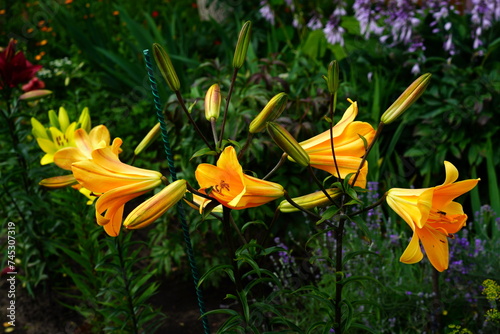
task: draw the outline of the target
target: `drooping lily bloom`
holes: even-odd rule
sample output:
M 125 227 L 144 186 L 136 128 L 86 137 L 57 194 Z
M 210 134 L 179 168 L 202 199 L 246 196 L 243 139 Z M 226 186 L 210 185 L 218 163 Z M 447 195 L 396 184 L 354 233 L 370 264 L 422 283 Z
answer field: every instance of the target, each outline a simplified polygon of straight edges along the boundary
M 344 114 L 342 118 L 333 128 L 333 139 L 336 159 L 340 175 L 337 175 L 337 170 L 335 166 L 331 148 L 331 140 L 330 129 L 314 137 L 299 143 L 310 157 L 310 164 L 312 167 L 326 171 L 335 176 L 343 179 L 349 174 L 356 173 L 366 149 L 365 144 L 360 135 L 366 139 L 368 146 L 375 136 L 375 131 L 371 125 L 364 122 L 354 121 L 358 111 L 357 103 L 353 102 Z M 366 177 L 368 170 L 368 165 L 366 161 L 354 185 L 365 188 L 366 184 Z
M 75 147 L 75 130 L 79 127 L 84 128 L 86 132 L 90 131 L 90 118 L 88 108 L 84 108 L 79 118 L 78 122 L 74 122 L 70 123 L 68 115 L 64 107 L 60 107 L 58 115 L 52 110 L 49 111 L 49 117 L 52 125 L 48 128 L 45 128 L 35 117 L 31 118 L 32 132 L 36 139 L 41 149 L 46 153 L 42 158 L 40 163 L 43 165 L 54 162 L 54 154 L 58 151 L 66 147 Z
M 13 88 L 20 84 L 29 82 L 34 77 L 36 72 L 40 70 L 43 66 L 39 65 L 34 65 L 29 62 L 21 51 L 16 53 L 15 41 L 12 38 L 4 51 L 0 52 L 0 90 L 7 88 Z
M 85 188 L 91 191 L 95 194 L 100 194 L 96 202 L 96 215 L 97 223 L 103 226 L 107 234 L 111 236 L 118 236 L 122 224 L 123 212 L 125 203 L 132 199 L 142 195 L 160 185 L 162 176 L 159 172 L 134 167 L 121 162 L 118 157 L 118 153 L 122 142 L 120 138 L 116 138 L 111 146 L 96 149 L 91 152 L 92 159 L 73 163 L 72 168 L 73 174 L 79 183 Z
M 462 205 L 452 200 L 476 187 L 479 179 L 472 179 L 456 182 L 458 178 L 458 171 L 454 165 L 449 162 L 445 161 L 446 178 L 443 184 L 432 188 L 416 189 L 407 189 L 393 188 L 388 191 L 386 199 L 388 204 L 400 217 L 404 219 L 413 231 L 413 237 L 400 259 L 401 262 L 411 264 L 418 262 L 424 257 L 418 242 L 421 242 L 432 265 L 439 271 L 447 270 L 449 261 L 448 237 L 453 238 L 453 234 L 457 232 L 466 224 L 467 216 L 463 211 Z
M 244 174 L 242 167 L 238 162 L 236 152 L 233 147 L 229 146 L 224 149 L 217 162 L 217 166 L 206 164 L 200 164 L 195 171 L 195 176 L 201 188 L 200 192 L 207 194 L 215 199 L 225 206 L 236 210 L 259 206 L 283 196 L 283 187 L 279 184 L 263 180 Z

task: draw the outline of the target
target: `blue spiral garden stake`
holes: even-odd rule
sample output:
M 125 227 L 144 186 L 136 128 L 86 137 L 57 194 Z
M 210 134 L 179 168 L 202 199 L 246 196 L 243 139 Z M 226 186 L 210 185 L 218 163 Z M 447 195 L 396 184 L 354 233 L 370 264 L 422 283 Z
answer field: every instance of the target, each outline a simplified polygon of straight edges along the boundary
M 145 57 L 146 66 L 158 120 L 160 124 L 161 134 L 172 180 L 172 182 L 177 180 L 173 157 L 168 137 L 168 134 L 162 110 L 162 106 L 158 92 L 151 61 L 149 49 L 145 49 L 143 53 Z M 205 334 L 210 334 L 210 330 L 207 317 L 205 315 L 205 306 L 201 289 L 198 287 L 199 279 L 199 275 L 195 260 L 187 222 L 185 212 L 183 201 L 179 201 L 177 205 L 178 214 L 180 219 L 187 251 L 188 258 L 195 287 L 199 309 Z

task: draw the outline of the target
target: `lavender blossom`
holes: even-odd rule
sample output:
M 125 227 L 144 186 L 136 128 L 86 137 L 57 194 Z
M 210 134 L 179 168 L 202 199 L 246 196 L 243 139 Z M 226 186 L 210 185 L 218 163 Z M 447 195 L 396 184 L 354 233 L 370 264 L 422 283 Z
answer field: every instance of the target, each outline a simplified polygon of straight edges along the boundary
M 353 7 L 355 17 L 358 21 L 360 25 L 360 30 L 362 35 L 367 39 L 370 37 L 370 34 L 380 35 L 384 32 L 384 27 L 377 26 L 377 22 L 381 17 L 380 13 L 383 5 L 379 0 L 355 0 Z
M 323 25 L 320 19 L 320 16 L 314 14 L 307 24 L 307 27 L 312 30 L 314 31 L 315 30 L 322 29 L 323 27 Z
M 260 7 L 259 11 L 260 13 L 264 19 L 273 25 L 275 24 L 275 17 L 274 13 L 271 8 L 269 4 L 266 0 L 264 0 L 260 2 L 261 9 Z
M 340 25 L 342 17 L 347 13 L 345 9 L 346 5 L 344 1 L 340 0 L 337 0 L 335 9 L 331 15 L 330 14 L 329 20 L 326 25 L 323 31 L 328 43 L 333 44 L 331 45 L 338 44 L 344 47 L 344 43 L 343 34 L 345 33 L 345 29 L 342 27 Z

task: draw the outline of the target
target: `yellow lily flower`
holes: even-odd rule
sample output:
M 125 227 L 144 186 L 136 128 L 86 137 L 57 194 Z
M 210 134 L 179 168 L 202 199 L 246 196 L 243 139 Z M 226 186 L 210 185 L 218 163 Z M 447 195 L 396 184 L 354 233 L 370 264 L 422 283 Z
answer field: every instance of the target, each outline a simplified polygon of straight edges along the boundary
M 134 167 L 121 162 L 118 157 L 118 152 L 122 142 L 120 138 L 116 138 L 111 146 L 96 149 L 91 152 L 92 159 L 76 162 L 72 164 L 73 175 L 82 186 L 96 194 L 100 194 L 96 202 L 96 219 L 98 224 L 103 226 L 107 234 L 111 236 L 118 236 L 122 223 L 124 204 L 132 199 L 142 195 L 160 185 L 162 177 L 161 173 L 154 171 Z
M 54 110 L 49 110 L 49 117 L 51 125 L 49 128 L 45 128 L 35 117 L 31 118 L 32 132 L 36 139 L 41 149 L 46 153 L 40 161 L 41 165 L 45 165 L 54 162 L 54 154 L 62 148 L 75 146 L 74 133 L 76 129 L 80 126 L 88 131 L 90 127 L 90 117 L 88 112 L 88 108 L 84 108 L 79 118 L 79 121 L 70 123 L 68 115 L 64 107 L 60 107 L 58 115 L 57 116 Z
M 200 192 L 208 194 L 226 207 L 238 210 L 262 205 L 283 196 L 284 191 L 282 186 L 276 183 L 263 180 L 244 174 L 242 168 L 237 159 L 236 151 L 233 147 L 229 146 L 224 149 L 217 162 L 217 166 L 206 164 L 200 164 L 195 171 L 195 176 L 201 188 Z
M 360 135 L 364 137 L 369 145 L 375 135 L 375 131 L 371 125 L 364 122 L 354 121 L 358 111 L 357 103 L 354 101 L 344 114 L 342 118 L 333 128 L 333 139 L 336 159 L 340 175 L 337 175 L 337 170 L 335 166 L 331 148 L 330 133 L 330 129 L 314 137 L 299 143 L 310 157 L 310 165 L 315 168 L 323 170 L 335 176 L 343 179 L 349 174 L 356 172 L 361 162 L 362 157 L 365 153 L 365 145 Z M 368 165 L 366 161 L 361 170 L 355 185 L 364 188 L 366 187 L 366 177 L 368 170 Z
M 472 179 L 456 182 L 458 178 L 458 171 L 454 165 L 445 160 L 446 179 L 443 184 L 432 188 L 414 189 L 407 189 L 393 188 L 388 191 L 386 199 L 388 204 L 400 217 L 404 219 L 413 231 L 413 237 L 400 259 L 401 262 L 411 264 L 419 262 L 424 257 L 419 245 L 421 242 L 432 265 L 439 271 L 447 270 L 449 261 L 448 237 L 453 238 L 453 234 L 457 232 L 466 224 L 467 216 L 463 211 L 462 205 L 452 200 L 476 187 L 479 179 Z

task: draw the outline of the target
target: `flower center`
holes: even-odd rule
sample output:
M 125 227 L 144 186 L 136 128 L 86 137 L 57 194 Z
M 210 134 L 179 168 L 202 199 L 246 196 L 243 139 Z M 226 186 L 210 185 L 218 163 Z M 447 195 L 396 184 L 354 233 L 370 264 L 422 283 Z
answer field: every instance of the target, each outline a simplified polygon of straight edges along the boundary
M 225 190 L 230 191 L 230 185 L 223 180 L 222 179 L 219 185 L 217 185 L 213 186 L 213 191 L 215 191 L 217 193 L 222 195 L 222 191 Z
M 56 145 L 60 147 L 62 147 L 66 146 L 69 142 L 69 140 L 64 136 L 66 135 L 61 135 L 63 136 L 57 136 L 55 139 Z

